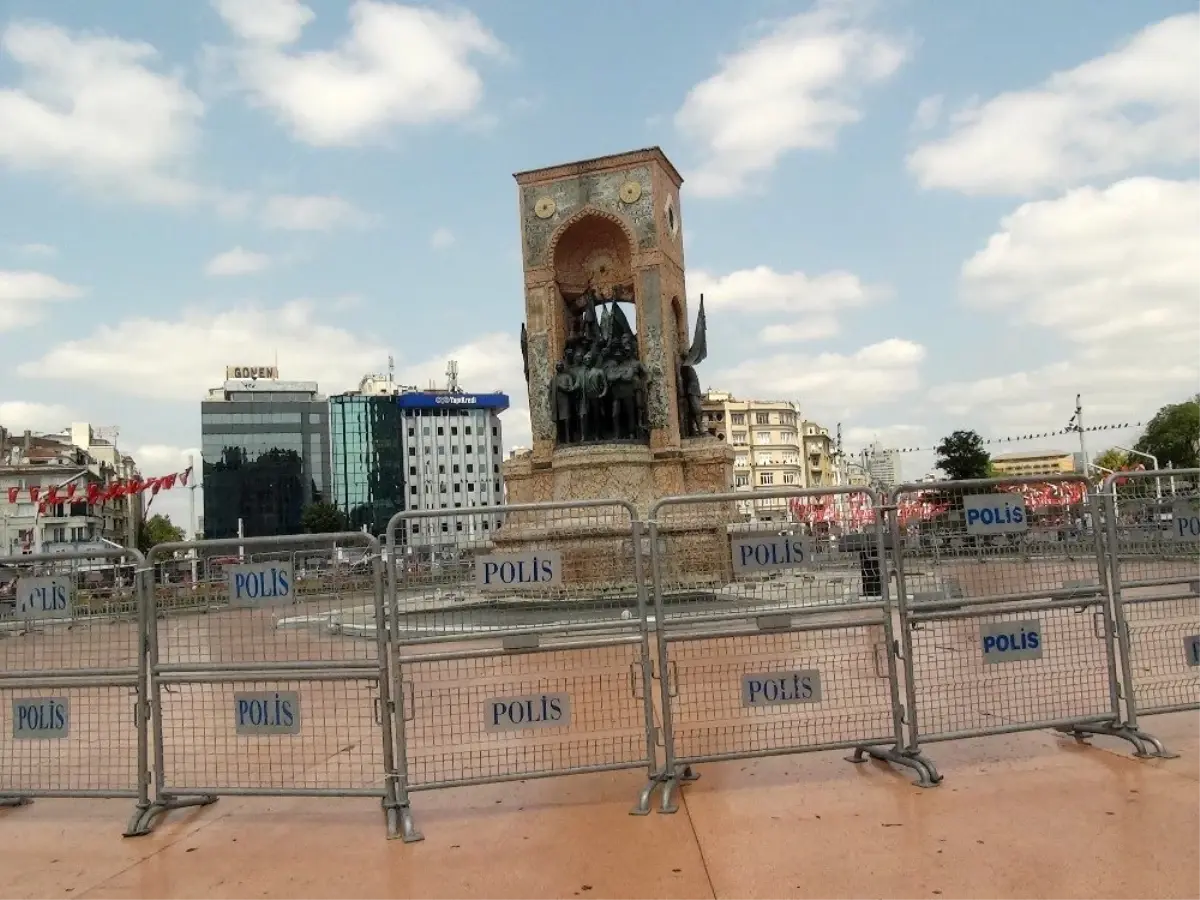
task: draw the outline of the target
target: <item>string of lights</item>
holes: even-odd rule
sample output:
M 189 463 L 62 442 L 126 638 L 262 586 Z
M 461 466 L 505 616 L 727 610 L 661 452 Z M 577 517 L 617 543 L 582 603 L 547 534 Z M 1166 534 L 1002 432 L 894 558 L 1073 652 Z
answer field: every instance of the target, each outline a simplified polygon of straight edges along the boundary
M 986 439 L 982 439 L 985 445 L 995 445 L 1026 441 L 1069 434 L 1099 432 L 1130 429 L 1143 427 L 1144 423 L 1140 422 L 1133 422 L 1088 426 L 1081 429 L 1075 425 L 1073 417 L 1070 423 L 1065 427 L 1059 430 Z M 901 448 L 887 448 L 888 452 L 901 453 L 936 452 L 936 446 L 920 446 Z

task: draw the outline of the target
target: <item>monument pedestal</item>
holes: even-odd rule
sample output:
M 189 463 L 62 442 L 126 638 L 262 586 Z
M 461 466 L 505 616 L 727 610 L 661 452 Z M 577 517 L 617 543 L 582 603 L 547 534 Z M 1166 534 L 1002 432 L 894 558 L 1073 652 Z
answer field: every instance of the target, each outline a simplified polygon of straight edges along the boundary
M 510 459 L 503 464 L 508 506 L 530 503 L 623 500 L 633 505 L 638 519 L 645 522 L 656 499 L 667 496 L 723 493 L 732 490 L 734 452 L 727 444 L 712 437 L 684 439 L 679 450 L 655 451 L 643 444 L 618 443 L 556 447 L 548 466 L 527 453 Z M 563 553 L 563 584 L 626 592 L 634 586 L 629 515 L 620 507 L 580 508 L 557 511 L 506 512 L 503 526 L 492 535 L 497 552 L 520 552 L 554 548 Z M 728 582 L 730 565 L 728 525 L 737 519 L 735 504 L 703 502 L 665 508 L 659 518 L 659 533 L 672 535 L 672 548 L 684 551 L 689 560 L 688 577 L 698 585 Z

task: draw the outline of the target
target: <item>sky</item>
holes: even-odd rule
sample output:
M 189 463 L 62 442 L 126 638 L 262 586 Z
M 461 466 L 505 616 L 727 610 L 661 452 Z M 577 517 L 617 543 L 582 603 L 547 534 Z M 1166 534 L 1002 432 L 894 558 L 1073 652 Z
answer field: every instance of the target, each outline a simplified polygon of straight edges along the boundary
M 283 378 L 318 381 L 324 393 L 347 391 L 393 356 L 401 383 L 443 383 L 447 360 L 456 359 L 467 391 L 507 391 L 506 445 L 529 445 L 528 404 L 517 341 L 524 309 L 515 172 L 658 144 L 684 175 L 681 204 L 690 309 L 704 293 L 711 353 L 699 370 L 703 385 L 749 398 L 795 400 L 805 416 L 842 431 L 848 453 L 876 439 L 895 447 L 927 447 L 958 427 L 995 439 L 1062 429 L 1082 394 L 1086 425 L 1137 422 L 1200 388 L 1200 17 L 1193 2 L 1090 0 L 982 4 L 926 0 L 705 3 L 674 0 L 406 5 L 378 0 L 214 0 L 207 2 L 0 0 L 0 425 L 54 431 L 75 420 L 119 428 L 119 442 L 149 476 L 182 469 L 199 443 L 199 401 L 232 364 L 278 364 Z M 186 491 L 159 495 L 152 508 L 186 523 Z M 992 449 L 1078 449 L 1069 436 L 994 445 Z M 1137 440 L 1137 427 L 1093 434 L 1090 450 Z M 917 478 L 933 464 L 930 452 L 904 453 L 903 475 Z

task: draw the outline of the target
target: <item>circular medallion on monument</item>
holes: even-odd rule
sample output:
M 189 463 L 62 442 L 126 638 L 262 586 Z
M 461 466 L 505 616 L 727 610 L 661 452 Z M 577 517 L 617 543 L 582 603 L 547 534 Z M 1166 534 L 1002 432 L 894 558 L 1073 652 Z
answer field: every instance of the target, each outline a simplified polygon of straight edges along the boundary
M 623 183 L 619 190 L 619 195 L 622 202 L 626 204 L 632 204 L 638 201 L 642 193 L 642 188 L 640 183 L 634 180 L 630 180 Z
M 534 210 L 536 216 L 541 219 L 546 219 L 554 215 L 556 208 L 556 202 L 550 197 L 542 197 L 536 203 Z

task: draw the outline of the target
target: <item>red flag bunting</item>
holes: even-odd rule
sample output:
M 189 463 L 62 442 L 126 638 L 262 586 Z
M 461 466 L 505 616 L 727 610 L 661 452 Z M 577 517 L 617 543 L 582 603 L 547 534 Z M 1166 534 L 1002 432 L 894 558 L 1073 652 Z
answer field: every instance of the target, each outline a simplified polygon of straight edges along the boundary
M 11 504 L 15 504 L 18 502 L 19 488 L 8 488 L 8 502 Z

